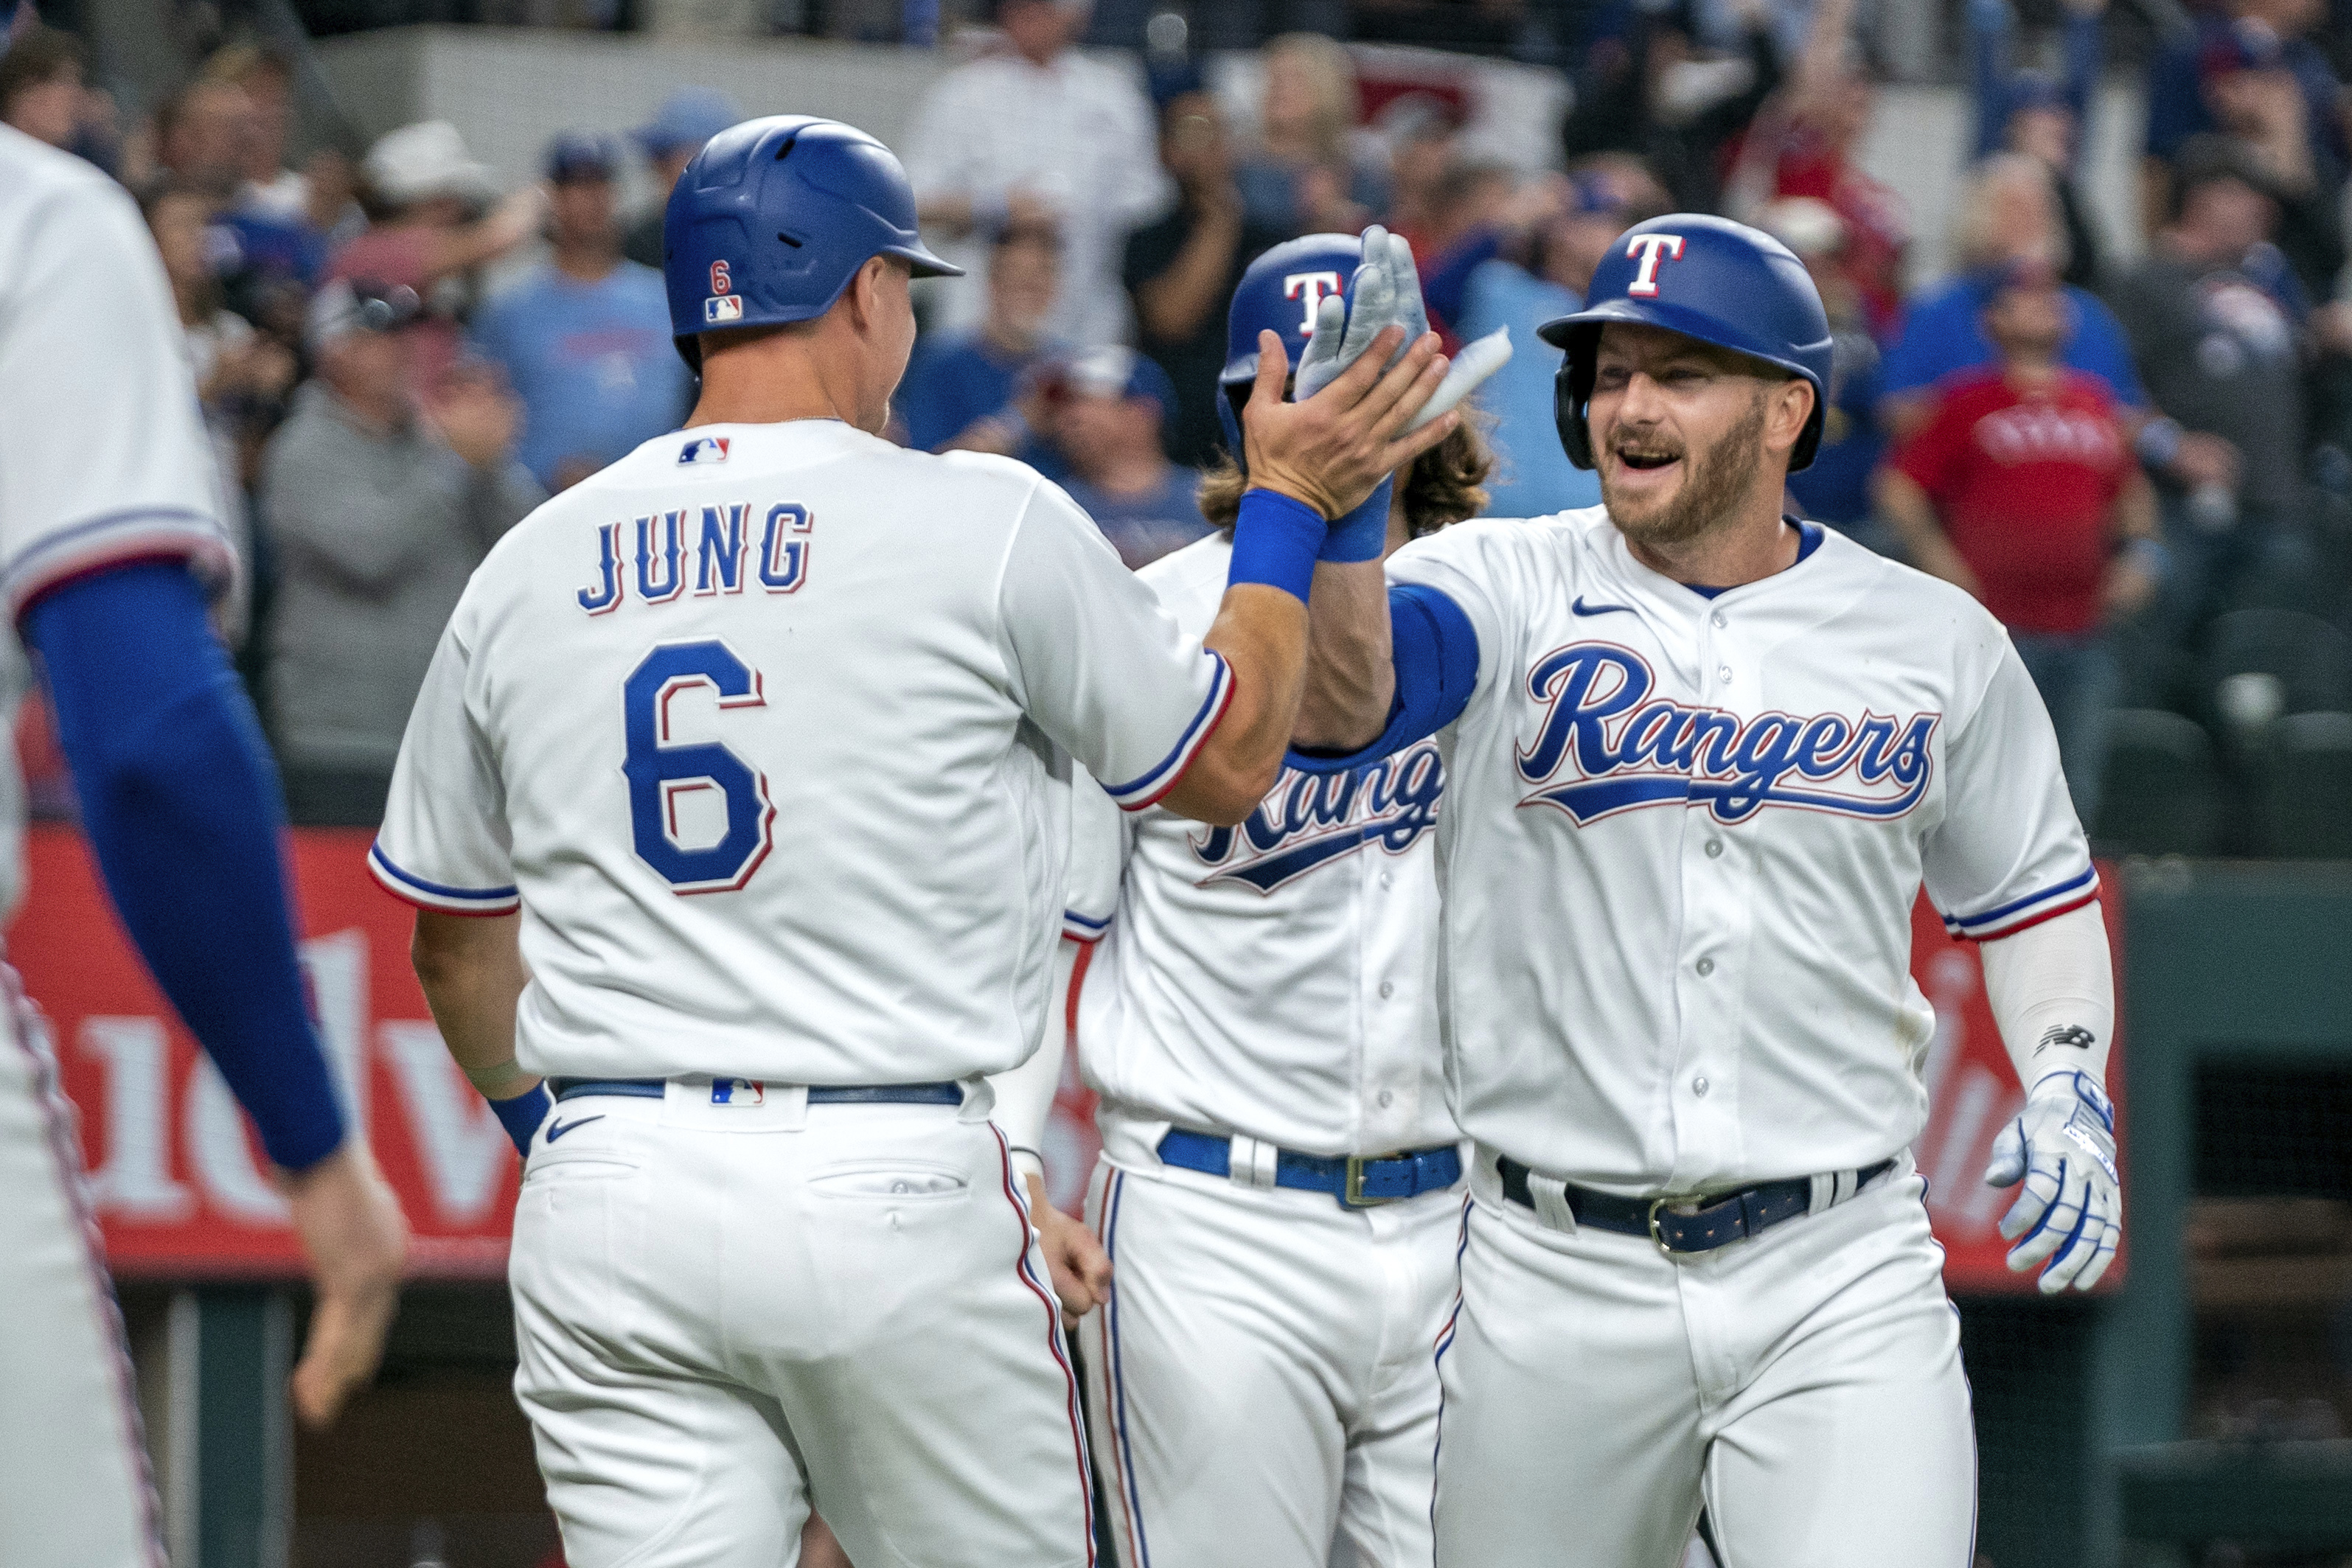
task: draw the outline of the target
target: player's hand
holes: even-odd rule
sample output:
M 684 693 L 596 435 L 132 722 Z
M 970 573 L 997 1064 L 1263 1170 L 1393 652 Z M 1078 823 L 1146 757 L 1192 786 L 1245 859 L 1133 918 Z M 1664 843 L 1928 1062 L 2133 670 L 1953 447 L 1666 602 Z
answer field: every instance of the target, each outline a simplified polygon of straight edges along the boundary
M 1316 325 L 1301 358 L 1294 385 L 1297 401 L 1309 400 L 1362 356 L 1384 329 L 1392 325 L 1403 330 L 1402 343 L 1418 342 L 1430 329 L 1416 269 L 1407 243 L 1374 224 L 1361 235 L 1362 257 L 1345 298 L 1332 296 L 1321 301 Z M 1398 348 L 1382 363 L 1392 363 Z
M 307 1343 L 289 1382 L 295 1410 L 305 1425 L 316 1430 L 331 1424 L 351 1396 L 373 1378 L 395 1308 L 409 1234 L 396 1197 L 376 1167 L 366 1145 L 355 1136 L 325 1160 L 284 1179 L 295 1225 L 317 1295 Z
M 2024 1183 L 2020 1196 L 1999 1227 L 2003 1238 L 2017 1243 L 2006 1259 L 2011 1270 L 2022 1273 L 2049 1259 L 2037 1284 L 2043 1294 L 2056 1293 L 2070 1285 L 2087 1291 L 2108 1269 L 2121 1239 L 2121 1204 L 2111 1100 L 2088 1073 L 2072 1071 L 2050 1073 L 2035 1083 L 2021 1112 L 1998 1134 L 1984 1180 L 1995 1187 Z
M 1109 1258 L 1094 1234 L 1078 1219 L 1058 1209 L 1046 1197 L 1042 1180 L 1033 1176 L 1027 1178 L 1032 1214 L 1066 1325 L 1074 1327 L 1089 1312 L 1108 1302 L 1112 1266 Z
M 1436 391 L 1448 367 L 1434 333 L 1426 333 L 1390 362 L 1405 338 L 1402 329 L 1392 324 L 1382 329 L 1353 363 L 1317 394 L 1301 402 L 1286 402 L 1283 393 L 1289 368 L 1280 336 L 1270 330 L 1261 332 L 1258 376 L 1243 414 L 1247 467 L 1253 487 L 1272 489 L 1312 507 L 1327 519 L 1341 517 L 1362 502 L 1384 477 L 1443 440 L 1459 421 L 1450 413 L 1407 434 L 1405 425 Z

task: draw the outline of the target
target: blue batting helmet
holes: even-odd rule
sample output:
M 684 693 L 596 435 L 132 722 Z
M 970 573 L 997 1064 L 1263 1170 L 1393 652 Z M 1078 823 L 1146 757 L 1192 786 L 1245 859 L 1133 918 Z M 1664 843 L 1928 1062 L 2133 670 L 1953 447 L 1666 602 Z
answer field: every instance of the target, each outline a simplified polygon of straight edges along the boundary
M 1583 310 L 1543 323 L 1538 331 L 1543 340 L 1566 351 L 1555 382 L 1555 418 L 1563 448 L 1576 467 L 1590 469 L 1596 465 L 1586 416 L 1594 382 L 1597 345 L 1603 327 L 1612 321 L 1661 328 L 1769 363 L 1810 382 L 1814 394 L 1812 413 L 1790 457 L 1790 471 L 1802 470 L 1812 462 L 1824 425 L 1832 358 L 1832 334 L 1818 291 L 1801 260 L 1780 242 L 1759 231 L 1711 214 L 1676 214 L 1644 222 L 1621 235 L 1593 275 Z
M 665 277 L 675 342 L 690 367 L 700 369 L 697 333 L 802 321 L 824 314 L 865 262 L 879 254 L 908 261 L 915 277 L 960 276 L 961 270 L 930 253 L 920 241 L 913 193 L 900 162 L 881 141 L 846 124 L 807 116 L 776 116 L 740 122 L 713 135 L 684 169 L 668 200 L 665 218 Z
M 1269 329 L 1280 334 L 1292 370 L 1298 366 L 1323 298 L 1349 296 L 1355 271 L 1363 259 L 1360 237 L 1342 234 L 1316 234 L 1289 241 L 1265 251 L 1246 268 L 1236 288 L 1229 308 L 1227 361 L 1219 377 L 1218 412 L 1229 450 L 1237 463 L 1244 459 L 1244 443 L 1238 413 L 1248 400 L 1259 368 L 1258 332 Z

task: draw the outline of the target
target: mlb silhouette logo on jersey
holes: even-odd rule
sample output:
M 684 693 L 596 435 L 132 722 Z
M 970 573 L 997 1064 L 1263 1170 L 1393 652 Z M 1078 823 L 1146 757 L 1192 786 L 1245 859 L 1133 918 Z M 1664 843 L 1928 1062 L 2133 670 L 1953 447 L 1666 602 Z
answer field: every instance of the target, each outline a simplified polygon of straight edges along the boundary
M 1726 710 L 1649 696 L 1656 683 L 1649 664 L 1631 650 L 1607 643 L 1578 642 L 1544 655 L 1529 671 L 1525 691 L 1548 710 L 1533 744 L 1517 751 L 1517 771 L 1528 782 L 1545 785 L 1518 802 L 1556 806 L 1581 826 L 1622 810 L 1659 805 L 1706 804 L 1716 820 L 1732 825 L 1769 806 L 1790 807 L 1876 820 L 1900 818 L 1922 800 L 1933 772 L 1929 743 L 1941 714 L 1922 712 L 1902 721 L 1866 711 L 1857 719 L 1832 713 L 1804 716 L 1769 711 L 1746 719 Z M 1573 778 L 1549 783 L 1563 765 L 1572 765 Z
M 1443 763 L 1433 742 L 1424 743 L 1344 774 L 1311 775 L 1286 768 L 1273 789 L 1239 828 L 1216 827 L 1191 841 L 1195 859 L 1212 870 L 1200 884 L 1240 881 L 1264 894 L 1371 843 L 1391 855 L 1402 855 L 1433 825 L 1444 786 Z
M 1284 281 L 1284 298 L 1303 300 L 1302 333 L 1311 336 L 1314 331 L 1321 298 L 1342 294 L 1343 285 L 1340 274 L 1334 269 L 1286 275 Z
M 726 437 L 703 437 L 688 441 L 682 448 L 677 460 L 680 465 L 714 464 L 726 462 L 731 441 Z
M 1654 232 L 1637 235 L 1630 241 L 1625 254 L 1630 258 L 1639 256 L 1640 263 L 1635 277 L 1627 287 L 1629 296 L 1654 297 L 1660 293 L 1656 277 L 1662 260 L 1680 259 L 1685 240 L 1680 235 Z

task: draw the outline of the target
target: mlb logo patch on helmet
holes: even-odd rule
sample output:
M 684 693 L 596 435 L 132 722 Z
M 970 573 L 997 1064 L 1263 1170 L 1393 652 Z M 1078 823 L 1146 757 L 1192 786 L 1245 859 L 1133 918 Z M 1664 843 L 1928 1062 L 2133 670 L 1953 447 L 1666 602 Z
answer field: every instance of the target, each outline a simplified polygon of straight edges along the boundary
M 743 300 L 740 295 L 729 295 L 707 299 L 704 308 L 704 318 L 706 324 L 726 323 L 740 320 L 744 313 Z
M 681 450 L 677 460 L 679 465 L 718 464 L 727 461 L 730 449 L 730 437 L 705 437 L 689 440 Z

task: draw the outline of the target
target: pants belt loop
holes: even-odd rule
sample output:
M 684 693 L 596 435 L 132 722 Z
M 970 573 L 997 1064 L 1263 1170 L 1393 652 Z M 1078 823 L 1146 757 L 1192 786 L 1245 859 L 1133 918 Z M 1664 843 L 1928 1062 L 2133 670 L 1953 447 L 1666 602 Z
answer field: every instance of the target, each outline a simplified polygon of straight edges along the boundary
M 1811 1196 L 1807 1211 L 1809 1216 L 1821 1214 L 1839 1201 L 1837 1190 L 1840 1176 L 1834 1174 L 1815 1174 L 1810 1177 Z
M 960 1123 L 982 1123 L 989 1120 L 995 1104 L 995 1093 L 992 1085 L 985 1076 L 975 1076 L 961 1081 L 963 1095 L 958 1117 Z
M 1859 1187 L 1858 1172 L 1851 1170 L 1836 1172 L 1835 1180 L 1836 1195 L 1833 1202 L 1842 1203 L 1850 1200 L 1856 1195 Z
M 1238 1185 L 1263 1190 L 1272 1190 L 1276 1186 L 1279 1149 L 1277 1145 L 1236 1134 L 1230 1139 L 1229 1179 Z
M 1564 1179 L 1545 1176 L 1530 1171 L 1527 1181 L 1534 1210 L 1546 1226 L 1565 1234 L 1573 1235 L 1579 1229 L 1578 1222 L 1566 1197 L 1566 1183 Z

